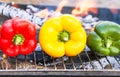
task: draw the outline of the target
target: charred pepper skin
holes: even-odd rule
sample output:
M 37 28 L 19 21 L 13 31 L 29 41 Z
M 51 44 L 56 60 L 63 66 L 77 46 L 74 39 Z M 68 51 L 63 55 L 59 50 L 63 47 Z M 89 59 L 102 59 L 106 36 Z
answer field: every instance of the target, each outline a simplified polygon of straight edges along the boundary
M 36 32 L 35 25 L 31 22 L 27 20 L 21 18 L 15 17 L 17 18 L 13 18 L 5 21 L 2 25 L 0 35 L 0 49 L 3 50 L 1 51 L 7 55 L 7 56 L 14 57 L 20 54 L 25 55 L 32 53 L 36 47 L 37 42 L 36 39 Z
M 106 56 L 116 56 L 120 54 L 120 25 L 116 23 L 109 21 L 105 21 L 98 23 L 95 27 L 94 31 L 92 31 L 92 32 L 88 34 L 87 40 L 87 44 L 90 49 L 99 55 Z

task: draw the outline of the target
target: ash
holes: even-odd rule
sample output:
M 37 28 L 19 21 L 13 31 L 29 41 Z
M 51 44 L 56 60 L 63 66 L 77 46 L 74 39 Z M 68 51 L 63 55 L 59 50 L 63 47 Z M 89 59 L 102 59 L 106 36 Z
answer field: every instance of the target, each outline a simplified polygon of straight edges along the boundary
M 80 17 L 80 19 L 84 28 L 87 29 L 92 29 L 90 28 L 94 27 L 95 24 L 98 23 L 99 19 L 96 17 L 91 16 L 93 15 L 88 15 L 84 17 Z
M 120 69 L 120 65 L 119 64 L 114 57 L 107 56 L 107 59 L 103 57 L 104 58 L 99 59 L 99 61 L 95 60 L 90 62 L 85 62 L 84 61 L 83 65 L 78 66 L 76 67 L 79 68 L 83 68 L 83 66 L 84 64 L 84 68 L 86 70 L 90 70 L 94 69 L 97 70 L 110 69 Z M 101 62 L 101 66 L 100 64 Z

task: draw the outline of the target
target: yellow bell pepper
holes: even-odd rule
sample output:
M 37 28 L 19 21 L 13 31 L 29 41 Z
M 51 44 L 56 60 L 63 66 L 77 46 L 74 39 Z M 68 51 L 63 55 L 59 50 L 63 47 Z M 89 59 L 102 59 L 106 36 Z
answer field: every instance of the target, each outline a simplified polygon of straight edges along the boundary
M 85 47 L 86 43 L 86 33 L 79 20 L 73 16 L 71 15 L 65 14 L 63 15 L 62 15 L 58 17 L 52 17 L 46 21 L 43 25 L 40 30 L 39 37 L 39 42 L 42 49 L 50 56 L 55 57 L 53 58 L 58 58 L 64 56 L 64 55 L 69 56 L 75 56 L 82 52 Z

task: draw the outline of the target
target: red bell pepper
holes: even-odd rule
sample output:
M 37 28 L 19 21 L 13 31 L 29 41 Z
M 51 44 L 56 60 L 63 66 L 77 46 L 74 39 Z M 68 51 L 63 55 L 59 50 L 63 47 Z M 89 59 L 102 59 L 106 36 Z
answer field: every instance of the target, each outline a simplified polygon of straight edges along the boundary
M 7 56 L 14 57 L 20 54 L 25 55 L 32 53 L 36 47 L 37 42 L 36 39 L 36 32 L 35 25 L 31 22 L 27 20 L 20 18 L 17 17 L 12 19 L 7 20 L 2 24 L 1 31 L 0 36 L 1 34 L 0 41 L 0 47 L 1 49 Z

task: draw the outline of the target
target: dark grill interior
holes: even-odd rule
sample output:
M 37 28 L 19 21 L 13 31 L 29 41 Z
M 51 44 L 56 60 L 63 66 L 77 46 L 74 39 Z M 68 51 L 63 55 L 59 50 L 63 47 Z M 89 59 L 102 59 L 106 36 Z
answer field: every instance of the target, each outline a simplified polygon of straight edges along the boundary
M 57 58 L 55 59 L 51 57 L 44 53 L 38 45 L 34 53 L 31 54 L 26 56 L 20 55 L 14 58 L 9 57 L 5 58 L 2 57 L 3 54 L 0 50 L 0 67 L 1 75 L 10 75 L 8 76 L 15 75 L 21 75 L 19 76 L 27 75 L 38 76 L 36 75 L 45 76 L 53 75 L 58 76 L 99 76 L 120 76 L 120 56 L 113 57 L 107 56 L 98 56 L 91 51 L 86 47 L 86 48 L 82 53 L 77 56 L 73 57 L 67 57 L 65 56 L 61 58 Z M 119 13 L 115 14 L 112 13 L 109 9 L 105 8 L 98 8 L 98 14 L 94 14 L 90 12 L 88 13 L 94 17 L 98 17 L 99 20 L 108 20 L 113 21 L 119 23 L 120 23 L 120 17 Z M 70 13 L 73 8 L 74 7 L 64 7 L 62 11 L 62 13 Z M 41 9 L 48 8 L 50 11 L 51 9 L 53 10 L 57 7 L 53 6 L 36 6 L 34 7 L 38 7 Z M 38 17 L 31 17 L 35 19 L 33 19 L 31 21 L 40 26 L 44 22 L 43 19 L 45 18 L 38 18 L 41 20 L 41 24 L 37 24 L 39 23 L 34 20 Z M 12 18 L 11 16 L 7 16 L 7 18 L 2 12 L 0 16 L 1 16 L 0 20 L 3 21 L 11 17 Z M 26 9 L 26 5 L 19 5 L 19 8 Z M 120 10 L 117 11 L 120 12 Z M 36 31 L 39 32 L 39 31 L 40 30 Z M 6 4 L 5 7 L 7 6 Z M 66 10 L 67 8 L 67 12 Z M 3 12 L 3 9 L 2 10 Z

